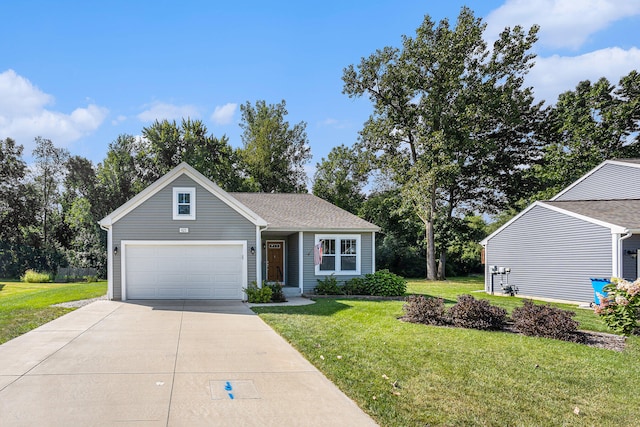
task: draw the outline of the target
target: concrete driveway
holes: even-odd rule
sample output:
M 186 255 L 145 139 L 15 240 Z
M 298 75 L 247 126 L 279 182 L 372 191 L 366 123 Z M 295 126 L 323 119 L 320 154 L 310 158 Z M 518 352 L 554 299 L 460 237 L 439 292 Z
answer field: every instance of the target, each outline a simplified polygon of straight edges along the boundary
M 89 426 L 106 425 L 129 426 L 370 426 L 376 424 L 284 340 L 242 303 L 214 301 L 146 301 L 128 302 L 98 301 L 77 310 L 0 346 L 0 426 Z

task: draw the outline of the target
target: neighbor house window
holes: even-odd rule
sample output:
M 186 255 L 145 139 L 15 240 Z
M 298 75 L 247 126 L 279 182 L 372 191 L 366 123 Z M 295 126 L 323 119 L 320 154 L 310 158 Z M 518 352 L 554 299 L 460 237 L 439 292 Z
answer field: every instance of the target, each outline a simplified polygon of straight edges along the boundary
M 173 220 L 195 220 L 195 188 L 173 188 Z
M 341 275 L 360 275 L 361 235 L 316 235 L 315 240 L 316 245 L 320 244 L 322 248 L 322 260 L 315 268 L 316 275 L 328 275 L 332 274 Z

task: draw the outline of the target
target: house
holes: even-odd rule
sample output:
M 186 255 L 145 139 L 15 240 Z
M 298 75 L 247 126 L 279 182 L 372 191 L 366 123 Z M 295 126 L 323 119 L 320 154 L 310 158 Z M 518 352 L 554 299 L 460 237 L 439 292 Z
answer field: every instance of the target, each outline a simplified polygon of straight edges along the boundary
M 342 281 L 375 271 L 375 234 L 378 227 L 315 196 L 306 194 L 228 193 L 187 164 L 182 163 L 98 223 L 108 234 L 108 297 L 113 300 L 146 299 L 245 299 L 243 289 L 252 283 L 277 282 L 283 285 L 289 296 L 312 292 L 318 280 L 332 274 Z M 314 248 L 317 244 L 323 249 L 322 261 L 318 266 L 314 261 Z
M 490 293 L 501 293 L 508 285 L 517 287 L 519 295 L 544 299 L 577 302 L 591 302 L 595 296 L 589 278 L 623 277 L 634 281 L 639 276 L 640 217 L 640 159 L 606 160 L 548 201 L 535 202 L 481 242 L 485 250 L 485 292 Z

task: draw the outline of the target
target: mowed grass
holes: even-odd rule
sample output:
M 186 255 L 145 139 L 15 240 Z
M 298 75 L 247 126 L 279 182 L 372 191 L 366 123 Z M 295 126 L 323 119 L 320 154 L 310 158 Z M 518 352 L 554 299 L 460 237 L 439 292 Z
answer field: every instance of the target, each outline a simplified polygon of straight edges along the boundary
M 640 425 L 640 408 L 637 387 L 640 382 L 640 339 L 634 336 L 628 340 L 627 349 L 622 353 L 554 340 L 528 337 L 502 332 L 489 332 L 412 324 L 400 321 L 403 302 L 340 299 L 319 299 L 314 305 L 298 307 L 255 307 L 255 311 L 382 426 L 423 426 L 427 425 L 512 426 L 592 425 L 605 426 Z M 478 283 L 465 281 L 435 282 L 411 281 L 410 292 L 425 293 L 455 301 L 456 295 L 477 290 Z M 500 304 L 518 306 L 520 301 L 495 297 Z
M 0 280 L 0 344 L 12 339 L 73 310 L 72 308 L 52 307 L 52 305 L 64 302 L 93 298 L 104 295 L 107 290 L 107 282 L 85 283 L 48 283 L 38 284 L 4 280 Z

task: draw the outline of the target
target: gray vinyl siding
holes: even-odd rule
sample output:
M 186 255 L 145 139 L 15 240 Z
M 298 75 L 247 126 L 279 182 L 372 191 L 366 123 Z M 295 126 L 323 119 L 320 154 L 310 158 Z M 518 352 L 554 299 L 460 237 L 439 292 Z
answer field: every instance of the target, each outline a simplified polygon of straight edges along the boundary
M 287 265 L 286 269 L 287 281 L 286 285 L 288 286 L 299 287 L 299 242 L 298 233 L 295 233 L 287 237 L 286 246 L 286 257 Z
M 361 276 L 372 273 L 372 258 L 373 254 L 372 247 L 372 233 L 347 233 L 305 232 L 303 238 L 303 260 L 304 264 L 303 271 L 304 276 L 303 293 L 312 293 L 317 284 L 317 280 L 329 277 L 324 275 L 320 276 L 315 276 L 314 254 L 315 234 L 333 234 L 337 235 L 344 234 L 359 234 L 361 237 Z M 342 283 L 354 277 L 360 277 L 355 275 L 336 275 L 338 282 Z
M 640 199 L 640 188 L 637 184 L 640 180 L 640 167 L 631 165 L 627 166 L 612 164 L 605 164 L 599 169 L 571 188 L 555 200 L 561 201 L 572 200 L 604 200 L 627 199 Z
M 624 279 L 631 280 L 636 280 L 639 276 L 637 269 L 637 258 L 633 257 L 629 254 L 627 254 L 627 251 L 630 251 L 635 254 L 640 247 L 640 235 L 634 235 L 622 241 L 623 243 L 622 257 L 623 261 L 623 269 L 622 274 Z
M 592 301 L 593 295 L 590 277 L 612 277 L 612 236 L 609 229 L 556 212 L 541 206 L 535 206 L 488 241 L 486 247 L 486 263 L 485 288 L 487 292 L 491 292 L 491 274 L 487 273 L 491 265 L 511 268 L 509 283 L 518 286 L 520 295 L 527 296 L 586 302 Z M 493 292 L 501 294 L 500 275 L 494 275 Z
M 226 240 L 247 241 L 248 284 L 256 280 L 256 273 L 255 268 L 256 262 L 255 255 L 249 254 L 249 248 L 256 246 L 256 227 L 248 220 L 185 175 L 181 175 L 171 183 L 116 222 L 112 225 L 113 247 L 121 247 L 121 240 L 190 241 L 194 240 L 207 241 Z M 173 187 L 196 187 L 196 220 L 173 220 Z M 122 250 L 113 258 L 113 298 L 117 300 L 122 299 L 121 286 L 121 262 Z M 179 228 L 189 228 L 189 233 L 179 233 Z

